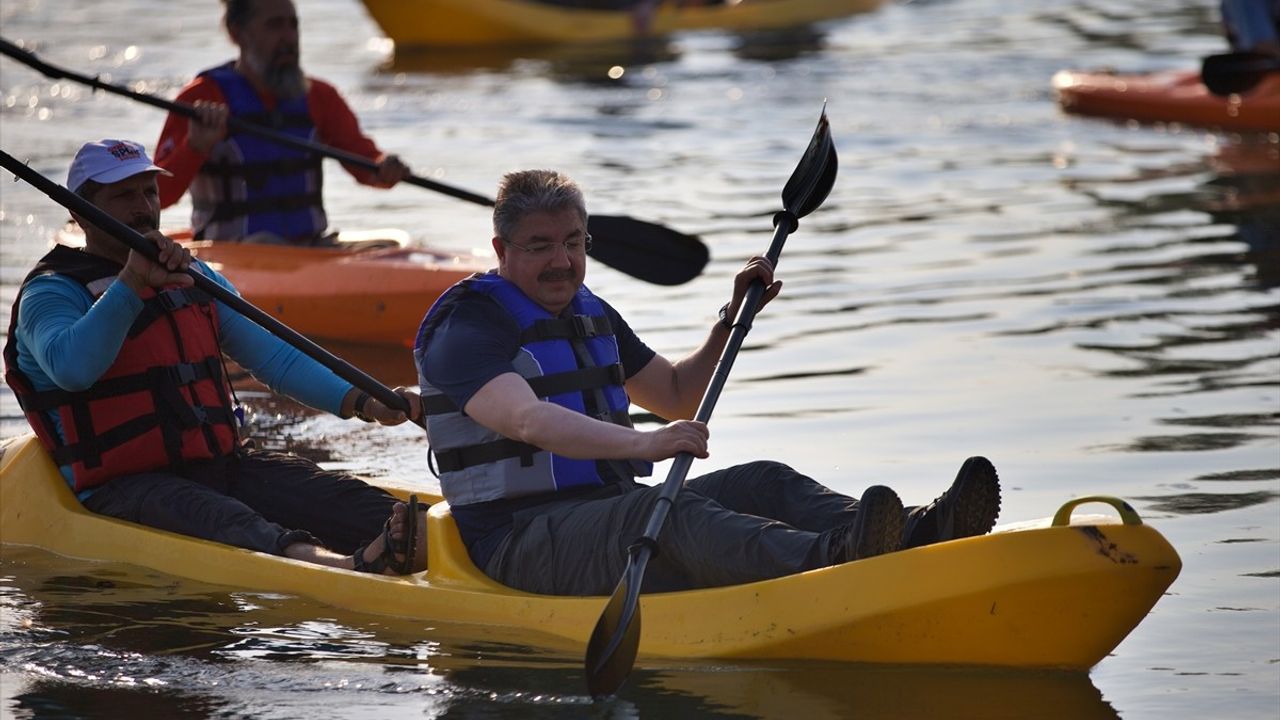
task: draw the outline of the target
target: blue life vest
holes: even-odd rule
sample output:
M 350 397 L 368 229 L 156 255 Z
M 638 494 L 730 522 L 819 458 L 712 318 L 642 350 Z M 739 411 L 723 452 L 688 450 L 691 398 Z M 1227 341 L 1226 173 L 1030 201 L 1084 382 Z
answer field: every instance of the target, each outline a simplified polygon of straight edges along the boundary
M 198 239 L 241 240 L 257 233 L 268 232 L 289 243 L 310 243 L 326 229 L 327 220 L 322 204 L 322 169 L 319 155 L 244 133 L 232 133 L 213 148 L 190 187 L 193 204 L 192 226 Z M 268 111 L 251 83 L 229 63 L 200 73 L 217 82 L 233 117 L 309 141 L 315 139 L 316 131 L 310 115 L 306 95 L 279 103 L 274 110 Z
M 462 301 L 477 301 L 477 294 L 494 300 L 512 316 L 521 331 L 521 346 L 512 364 L 527 381 L 537 396 L 571 410 L 630 427 L 629 399 L 623 387 L 625 379 L 616 341 L 602 303 L 583 285 L 572 300 L 570 313 L 555 317 L 526 296 L 519 288 L 494 272 L 474 275 L 452 287 L 433 304 L 420 327 L 415 348 L 415 358 L 420 357 L 449 306 Z M 418 370 L 429 437 L 445 499 L 454 506 L 603 485 L 595 460 L 570 459 L 502 436 L 475 422 L 427 381 L 420 361 Z M 652 464 L 640 461 L 619 461 L 609 463 L 624 478 L 652 474 Z

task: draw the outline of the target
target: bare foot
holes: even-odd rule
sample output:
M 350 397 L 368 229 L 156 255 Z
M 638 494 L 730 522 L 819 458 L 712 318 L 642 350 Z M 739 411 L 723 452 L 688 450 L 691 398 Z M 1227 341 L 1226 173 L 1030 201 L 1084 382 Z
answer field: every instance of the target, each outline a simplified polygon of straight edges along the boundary
M 382 574 L 394 575 L 399 574 L 392 568 L 403 562 L 403 554 L 387 547 L 387 533 L 383 532 L 379 534 L 365 546 L 361 552 L 366 567 L 376 567 L 380 560 L 387 565 L 381 570 Z M 392 548 L 403 545 L 407 534 L 407 505 L 401 501 L 394 504 L 392 514 L 388 521 L 392 544 Z

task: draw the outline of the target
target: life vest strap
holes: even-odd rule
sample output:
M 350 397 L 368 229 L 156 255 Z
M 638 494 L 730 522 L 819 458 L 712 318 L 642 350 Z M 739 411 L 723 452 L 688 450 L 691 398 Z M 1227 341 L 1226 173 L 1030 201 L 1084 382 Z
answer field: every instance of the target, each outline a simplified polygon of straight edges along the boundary
M 56 465 L 67 465 L 81 460 L 89 469 L 101 466 L 101 457 L 103 448 L 115 447 L 130 441 L 161 425 L 158 415 L 153 413 L 134 418 L 104 432 L 93 434 L 75 443 L 59 445 L 51 451 L 51 455 Z M 195 406 L 199 412 L 198 416 L 204 420 L 204 424 L 231 424 L 235 417 L 224 408 L 215 406 Z
M 534 453 L 543 452 L 539 447 L 505 438 L 501 438 L 490 442 L 435 452 L 439 473 L 455 472 L 471 467 L 517 457 L 521 458 L 521 467 L 532 466 Z
M 207 379 L 221 379 L 221 369 L 218 358 L 210 357 L 202 361 L 152 368 L 144 372 L 102 380 L 86 390 L 73 393 L 62 389 L 33 392 L 23 397 L 19 396 L 21 406 L 25 412 L 44 412 L 70 403 L 74 400 L 92 401 L 114 396 L 152 390 L 159 383 L 168 380 L 184 385 Z
M 306 157 L 288 158 L 264 162 L 233 163 L 224 161 L 218 162 L 208 162 L 200 168 L 200 173 L 220 178 L 242 178 L 251 183 L 261 184 L 271 177 L 289 175 L 316 170 L 321 166 L 319 157 L 311 155 Z
M 269 126 L 276 129 L 282 129 L 287 127 L 309 129 L 313 126 L 311 117 L 309 113 L 287 112 L 276 110 L 271 111 L 249 112 L 237 113 L 236 117 L 242 119 L 246 122 L 258 125 Z
M 526 379 L 535 395 L 541 398 L 610 385 L 622 385 L 625 381 L 625 371 L 620 363 L 614 363 L 609 365 L 585 368 Z M 447 414 L 461 411 L 456 404 L 444 394 L 422 396 L 424 414 L 429 415 Z
M 608 316 L 573 315 L 565 318 L 538 319 L 522 332 L 521 345 L 544 340 L 560 340 L 576 338 L 589 338 L 614 334 Z
M 194 288 L 170 288 L 158 292 L 155 296 L 144 301 L 143 308 L 133 322 L 128 333 L 128 337 L 133 338 L 145 331 L 151 324 L 168 313 L 193 305 L 209 304 L 212 300 L 211 296 L 202 290 Z
M 211 211 L 209 223 L 222 222 L 248 215 L 269 212 L 290 212 L 320 206 L 322 195 L 318 192 L 306 192 L 293 195 L 263 198 L 253 200 L 239 201 L 230 200 L 222 202 L 211 208 L 202 207 L 197 209 Z

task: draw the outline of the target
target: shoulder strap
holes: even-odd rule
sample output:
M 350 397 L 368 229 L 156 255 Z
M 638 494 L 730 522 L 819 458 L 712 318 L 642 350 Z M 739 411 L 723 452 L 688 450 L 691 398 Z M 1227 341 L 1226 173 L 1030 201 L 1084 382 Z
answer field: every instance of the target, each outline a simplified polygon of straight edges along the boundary
M 537 320 L 522 333 L 521 344 L 546 340 L 558 340 L 580 338 L 588 338 L 613 335 L 612 326 L 607 316 L 574 315 L 569 317 L 554 318 Z

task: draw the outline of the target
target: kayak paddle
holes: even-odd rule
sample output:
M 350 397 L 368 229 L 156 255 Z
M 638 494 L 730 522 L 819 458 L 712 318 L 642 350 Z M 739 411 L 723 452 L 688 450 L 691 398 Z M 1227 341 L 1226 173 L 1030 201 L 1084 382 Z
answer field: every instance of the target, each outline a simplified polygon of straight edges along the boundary
M 639 597 L 647 562 L 656 550 L 658 538 L 675 497 L 679 492 L 694 458 L 691 453 L 680 453 L 675 457 L 643 534 L 628 550 L 628 563 L 589 640 L 585 657 L 588 691 L 596 698 L 612 695 L 623 683 L 634 665 L 640 638 L 640 618 Z M 822 205 L 834 183 L 838 162 L 824 107 L 818 125 L 803 157 L 784 187 L 782 197 L 784 209 L 773 216 L 774 236 L 766 255 L 775 268 L 787 237 L 798 228 L 798 220 Z M 732 331 L 694 418 L 700 422 L 707 423 L 742 344 L 750 328 L 766 288 L 758 279 L 749 287 L 732 327 Z
M 1203 84 L 1215 95 L 1225 96 L 1247 92 L 1260 83 L 1268 74 L 1280 72 L 1280 58 L 1262 53 L 1242 52 L 1212 55 L 1203 59 L 1201 75 Z
M 588 231 L 594 239 L 590 254 L 594 259 L 641 280 L 660 285 L 680 285 L 700 275 L 708 260 L 708 249 L 699 239 L 660 225 L 624 216 L 591 215 L 588 222 Z M 52 65 L 39 59 L 34 53 L 0 38 L 0 54 L 8 56 L 55 80 L 69 80 L 191 118 L 199 116 L 194 107 L 134 91 Z M 368 158 L 320 143 L 300 138 L 231 116 L 227 124 L 231 130 L 257 136 L 282 145 L 315 153 L 365 170 L 376 171 L 379 165 Z M 493 207 L 492 198 L 411 174 L 404 182 L 482 206 Z
M 193 268 L 189 268 L 186 273 L 194 278 L 195 286 L 253 321 L 329 369 L 339 376 L 373 396 L 386 406 L 407 413 L 409 409 L 406 401 L 392 390 L 357 368 L 335 356 L 218 283 L 205 276 Z M 0 150 L 0 165 L 42 192 L 56 202 L 152 260 L 158 260 L 158 250 L 154 243 L 133 229 L 117 220 L 93 204 L 20 162 L 7 152 Z

